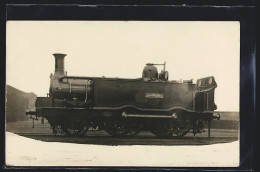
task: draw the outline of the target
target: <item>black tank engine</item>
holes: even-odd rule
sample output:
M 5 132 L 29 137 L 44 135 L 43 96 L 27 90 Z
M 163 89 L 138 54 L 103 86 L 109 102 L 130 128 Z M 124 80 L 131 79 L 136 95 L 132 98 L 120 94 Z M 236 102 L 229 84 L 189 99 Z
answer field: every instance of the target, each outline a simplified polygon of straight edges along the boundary
M 208 124 L 208 132 L 210 138 L 210 128 L 211 120 L 220 118 L 220 115 L 214 115 L 214 111 L 217 107 L 214 102 L 214 91 L 217 85 L 213 76 L 196 80 L 196 85 L 192 80 L 174 81 L 168 81 L 169 74 L 165 69 L 166 63 L 162 64 L 153 64 L 149 63 L 143 68 L 142 78 L 133 79 L 94 77 L 89 77 L 67 76 L 64 70 L 64 62 L 65 54 L 53 54 L 55 58 L 55 73 L 50 75 L 50 85 L 48 97 L 37 97 L 35 105 L 36 105 L 35 111 L 28 111 L 26 114 L 31 116 L 40 117 L 47 119 L 51 126 L 54 134 L 63 133 L 69 136 L 83 136 L 90 128 L 100 130 L 104 130 L 113 136 L 132 136 L 137 134 L 141 131 L 151 131 L 155 136 L 162 137 L 183 136 L 190 132 L 194 134 L 204 131 L 204 126 Z M 159 74 L 156 65 L 162 65 L 163 69 Z

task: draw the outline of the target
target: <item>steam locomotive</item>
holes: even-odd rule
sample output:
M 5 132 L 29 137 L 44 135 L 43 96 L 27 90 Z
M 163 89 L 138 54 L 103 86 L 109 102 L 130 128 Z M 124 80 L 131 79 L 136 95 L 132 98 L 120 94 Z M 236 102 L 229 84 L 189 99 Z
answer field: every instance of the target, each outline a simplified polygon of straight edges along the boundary
M 40 117 L 47 119 L 52 129 L 54 134 L 63 133 L 69 136 L 83 136 L 90 128 L 98 130 L 104 130 L 111 135 L 116 137 L 131 136 L 137 135 L 141 131 L 150 131 L 155 135 L 159 137 L 171 137 L 176 136 L 181 137 L 190 132 L 194 134 L 204 132 L 204 126 L 208 125 L 208 137 L 210 137 L 211 120 L 220 118 L 219 114 L 213 114 L 217 107 L 214 101 L 214 91 L 217 85 L 213 76 L 200 79 L 197 80 L 196 84 L 191 80 L 175 81 L 177 80 L 168 81 L 168 71 L 165 70 L 166 63 L 162 64 L 155 64 L 149 63 L 143 68 L 142 78 L 133 79 L 94 77 L 88 77 L 68 76 L 64 71 L 64 59 L 67 54 L 53 54 L 55 58 L 55 73 L 50 75 L 50 83 L 49 94 L 45 97 L 37 97 L 35 104 L 36 108 L 34 111 L 27 111 L 25 115 L 31 115 L 31 118 L 36 119 Z M 163 69 L 159 74 L 156 65 L 163 65 Z

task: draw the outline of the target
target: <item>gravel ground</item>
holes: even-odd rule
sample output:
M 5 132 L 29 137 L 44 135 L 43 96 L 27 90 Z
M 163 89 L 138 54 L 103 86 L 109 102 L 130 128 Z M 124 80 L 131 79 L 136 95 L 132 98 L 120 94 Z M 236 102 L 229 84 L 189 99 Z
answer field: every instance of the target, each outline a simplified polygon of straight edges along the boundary
M 119 146 L 110 146 L 86 144 L 63 143 L 55 142 L 45 142 L 23 137 L 6 131 L 6 164 L 10 166 L 132 166 L 141 167 L 139 166 L 147 167 L 151 166 L 166 167 L 179 167 L 183 166 L 190 167 L 235 167 L 239 165 L 239 141 L 236 141 L 229 143 L 216 144 L 199 146 L 169 146 L 139 145 L 127 146 L 123 145 Z

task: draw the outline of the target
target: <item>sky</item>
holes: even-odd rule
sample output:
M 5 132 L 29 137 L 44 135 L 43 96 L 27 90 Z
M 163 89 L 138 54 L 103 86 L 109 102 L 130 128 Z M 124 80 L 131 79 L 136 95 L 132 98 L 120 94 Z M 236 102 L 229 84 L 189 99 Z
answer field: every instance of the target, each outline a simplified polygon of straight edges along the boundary
M 197 79 L 209 76 L 214 76 L 218 86 L 215 91 L 215 102 L 218 106 L 218 110 L 239 111 L 239 80 L 240 38 L 240 23 L 235 21 L 143 21 L 8 21 L 6 31 L 6 84 L 10 85 L 25 92 L 33 92 L 39 96 L 46 96 L 49 90 L 50 79 L 49 74 L 54 73 L 54 60 L 53 53 L 64 53 L 68 55 L 65 58 L 65 71 L 71 76 L 83 76 L 131 78 L 140 78 L 142 75 L 142 71 L 146 63 L 162 63 L 166 60 L 166 69 L 169 73 L 169 80 L 180 80 Z M 158 66 L 159 71 L 163 68 Z

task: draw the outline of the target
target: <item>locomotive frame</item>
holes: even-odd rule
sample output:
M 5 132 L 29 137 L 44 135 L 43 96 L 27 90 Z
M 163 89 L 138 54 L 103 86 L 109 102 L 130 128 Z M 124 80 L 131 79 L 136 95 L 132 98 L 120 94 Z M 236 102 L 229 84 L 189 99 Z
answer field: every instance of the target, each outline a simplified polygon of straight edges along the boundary
M 217 85 L 213 76 L 200 79 L 194 84 L 192 80 L 176 81 L 168 81 L 168 73 L 165 69 L 166 63 L 162 64 L 153 64 L 149 63 L 144 67 L 142 78 L 133 79 L 113 78 L 68 76 L 64 71 L 64 59 L 67 54 L 53 54 L 55 58 L 55 73 L 50 75 L 50 87 L 48 97 L 37 97 L 35 104 L 35 111 L 27 111 L 25 115 L 30 115 L 33 120 L 39 117 L 46 118 L 50 124 L 54 134 L 63 133 L 69 136 L 82 136 L 87 132 L 89 128 L 108 131 L 106 132 L 115 137 L 134 136 L 144 130 L 150 131 L 155 135 L 159 137 L 171 137 L 175 135 L 181 137 L 191 131 L 195 135 L 204 131 L 204 127 L 207 123 L 208 133 L 208 137 L 210 137 L 211 120 L 216 119 L 220 119 L 220 114 L 213 114 L 217 107 L 214 102 L 214 91 Z M 164 65 L 163 70 L 159 74 L 155 65 Z

